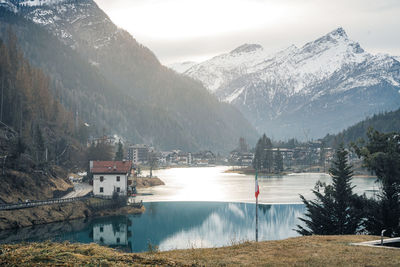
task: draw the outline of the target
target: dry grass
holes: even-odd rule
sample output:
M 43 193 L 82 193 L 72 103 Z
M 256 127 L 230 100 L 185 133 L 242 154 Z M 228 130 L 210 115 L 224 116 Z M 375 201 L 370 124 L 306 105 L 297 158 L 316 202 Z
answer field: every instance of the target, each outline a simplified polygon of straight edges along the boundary
M 400 250 L 353 246 L 348 243 L 368 241 L 379 238 L 368 236 L 313 236 L 311 237 L 301 237 L 278 241 L 261 242 L 259 243 L 247 242 L 229 247 L 219 248 L 178 250 L 169 252 L 132 254 L 122 253 L 93 244 L 81 245 L 65 243 L 61 244 L 48 243 L 32 244 L 8 245 L 0 246 L 0 266 L 108 266 L 141 266 L 146 265 L 169 266 L 291 266 L 400 266 Z
M 112 249 L 93 244 L 84 244 L 56 243 L 45 242 L 45 243 L 22 244 L 16 245 L 6 245 L 0 246 L 0 266 L 105 266 L 152 266 L 156 265 L 161 266 L 183 266 L 182 264 L 178 264 L 170 260 L 155 257 L 149 254 L 140 255 L 134 254 L 120 253 Z
M 362 247 L 349 245 L 348 243 L 368 241 L 378 239 L 378 237 L 364 236 L 312 236 L 293 238 L 284 240 L 255 243 L 248 242 L 230 247 L 208 249 L 180 250 L 161 253 L 161 254 L 186 264 L 222 266 L 244 265 L 251 266 L 400 266 L 400 250 Z

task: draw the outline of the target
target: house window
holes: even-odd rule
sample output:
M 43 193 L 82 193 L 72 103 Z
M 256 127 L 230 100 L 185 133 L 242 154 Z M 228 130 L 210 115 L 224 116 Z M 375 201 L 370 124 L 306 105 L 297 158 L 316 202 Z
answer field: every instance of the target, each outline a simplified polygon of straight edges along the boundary
M 117 187 L 116 189 L 119 194 L 120 191 L 120 187 Z
M 116 179 L 117 182 L 121 181 L 120 180 L 120 176 L 117 176 Z
M 120 243 L 120 239 L 119 236 L 116 240 L 117 243 Z
M 100 232 L 103 232 L 104 231 L 103 227 L 100 227 Z
M 103 182 L 104 180 L 104 176 L 100 176 L 100 182 Z
M 103 187 L 100 187 L 100 193 L 103 193 L 104 191 Z

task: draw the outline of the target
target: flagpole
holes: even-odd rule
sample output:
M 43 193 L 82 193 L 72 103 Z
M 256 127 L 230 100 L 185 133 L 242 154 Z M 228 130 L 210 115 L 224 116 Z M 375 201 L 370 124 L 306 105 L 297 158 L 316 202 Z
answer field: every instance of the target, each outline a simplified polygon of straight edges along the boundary
M 256 197 L 256 242 L 258 242 L 258 197 Z
M 256 238 L 256 242 L 258 242 L 258 194 L 259 190 L 258 181 L 258 172 L 256 169 L 256 187 L 257 185 L 256 191 L 256 195 L 255 193 L 256 199 L 256 234 L 255 232 L 256 236 L 255 236 Z

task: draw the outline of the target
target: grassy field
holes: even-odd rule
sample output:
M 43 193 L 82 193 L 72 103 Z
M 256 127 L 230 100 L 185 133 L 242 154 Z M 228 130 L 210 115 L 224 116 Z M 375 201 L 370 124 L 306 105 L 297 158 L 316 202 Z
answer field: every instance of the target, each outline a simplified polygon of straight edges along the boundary
M 313 236 L 311 237 L 300 237 L 277 241 L 272 241 L 256 243 L 251 242 L 220 248 L 178 250 L 165 252 L 130 254 L 120 252 L 94 244 L 46 243 L 41 243 L 10 245 L 0 245 L 0 266 L 139 266 L 148 265 L 167 266 L 381 266 L 400 266 L 400 250 L 354 246 L 349 243 L 374 240 L 380 238 L 368 236 Z

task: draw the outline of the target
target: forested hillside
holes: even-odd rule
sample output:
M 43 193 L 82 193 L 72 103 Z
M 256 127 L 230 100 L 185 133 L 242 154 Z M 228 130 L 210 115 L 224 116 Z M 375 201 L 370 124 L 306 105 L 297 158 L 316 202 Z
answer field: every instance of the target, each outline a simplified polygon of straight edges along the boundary
M 69 146 L 79 147 L 77 140 L 80 134 L 79 130 L 81 122 L 75 121 L 73 115 L 65 110 L 58 100 L 54 99 L 49 78 L 44 74 L 42 70 L 32 66 L 24 57 L 17 44 L 17 38 L 13 32 L 9 30 L 6 42 L 0 38 L 0 77 L 1 95 L 0 118 L 3 127 L 7 126 L 13 129 L 18 141 L 15 148 L 17 153 L 16 157 L 23 153 L 29 154 L 36 163 L 44 162 L 46 157 L 50 161 L 59 161 L 59 154 L 68 155 L 67 151 Z
M 367 133 L 369 128 L 371 127 L 380 132 L 386 133 L 395 132 L 400 132 L 400 109 L 395 111 L 378 114 L 364 120 L 358 123 L 335 135 L 331 135 L 329 134 L 322 139 L 329 146 L 335 146 L 341 142 L 347 143 L 356 141 L 360 138 L 367 139 Z
M 66 108 L 90 125 L 90 129 L 92 135 L 117 134 L 126 137 L 130 142 L 151 144 L 160 149 L 180 149 L 190 151 L 209 149 L 216 151 L 228 151 L 234 147 L 239 137 L 244 136 L 250 141 L 255 141 L 257 134 L 253 127 L 245 120 L 239 111 L 227 104 L 221 103 L 196 81 L 182 76 L 161 65 L 151 51 L 139 44 L 126 32 L 115 27 L 93 1 L 73 1 L 67 5 L 82 5 L 79 10 L 90 14 L 91 23 L 82 19 L 74 25 L 66 21 L 80 15 L 73 13 L 74 9 L 68 6 L 67 14 L 60 14 L 63 27 L 74 34 L 75 46 L 64 40 L 60 40 L 53 31 L 32 22 L 22 15 L 30 16 L 34 9 L 25 9 L 16 14 L 0 8 L 0 37 L 5 35 L 9 26 L 15 31 L 24 54 L 31 60 L 32 64 L 41 68 L 50 76 L 54 94 Z M 97 39 L 110 41 L 107 45 L 96 43 Z M 41 10 L 47 8 L 56 13 L 58 8 L 46 7 L 37 7 Z M 113 36 L 108 38 L 109 33 Z M 98 25 L 92 27 L 87 25 Z
M 70 168 L 83 167 L 85 153 L 78 139 L 83 136 L 79 130 L 83 123 L 75 119 L 72 114 L 66 110 L 53 95 L 49 78 L 39 69 L 31 65 L 24 57 L 17 45 L 17 39 L 14 33 L 9 29 L 6 40 L 0 39 L 0 146 L 1 172 L 0 203 L 7 202 L 23 201 L 27 199 L 37 199 L 52 198 L 57 191 L 64 191 L 72 186 L 67 180 L 67 173 L 63 167 Z

